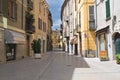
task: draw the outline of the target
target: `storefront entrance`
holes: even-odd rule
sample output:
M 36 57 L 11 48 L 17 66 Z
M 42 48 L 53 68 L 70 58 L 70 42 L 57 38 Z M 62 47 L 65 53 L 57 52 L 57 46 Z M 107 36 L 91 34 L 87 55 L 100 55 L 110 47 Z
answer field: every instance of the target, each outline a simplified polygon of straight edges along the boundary
M 15 58 L 16 54 L 16 44 L 6 44 L 6 57 L 7 61 L 11 60 L 15 60 L 16 56 Z
M 115 49 L 115 54 L 120 54 L 120 34 L 118 33 L 116 33 L 114 37 Z
M 107 60 L 108 58 L 107 49 L 106 44 L 107 46 L 106 42 L 106 38 L 105 33 L 101 34 L 99 36 L 99 55 L 101 60 Z

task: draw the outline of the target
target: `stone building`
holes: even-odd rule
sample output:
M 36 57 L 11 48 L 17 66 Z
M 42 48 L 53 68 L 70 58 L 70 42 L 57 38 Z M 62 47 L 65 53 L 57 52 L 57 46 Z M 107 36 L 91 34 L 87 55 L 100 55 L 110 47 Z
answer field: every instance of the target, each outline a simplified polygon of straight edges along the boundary
M 0 30 L 0 34 L 1 32 L 0 37 L 1 35 L 0 40 L 1 47 L 0 54 L 0 60 L 1 62 L 5 62 L 11 60 L 20 59 L 26 57 L 26 42 L 25 38 L 26 40 L 25 29 L 24 31 L 25 27 L 25 11 L 27 10 L 26 7 L 27 3 L 25 0 L 24 2 L 19 0 L 0 0 L 0 28 L 1 26 Z
M 42 45 L 41 49 L 41 53 L 46 53 L 47 49 L 47 45 L 46 47 L 47 43 L 47 38 L 48 24 L 49 9 L 48 2 L 47 4 L 46 0 L 33 0 L 34 6 L 33 12 L 35 20 L 34 24 L 35 28 L 35 31 L 33 39 L 40 39 L 41 41 L 41 47 Z

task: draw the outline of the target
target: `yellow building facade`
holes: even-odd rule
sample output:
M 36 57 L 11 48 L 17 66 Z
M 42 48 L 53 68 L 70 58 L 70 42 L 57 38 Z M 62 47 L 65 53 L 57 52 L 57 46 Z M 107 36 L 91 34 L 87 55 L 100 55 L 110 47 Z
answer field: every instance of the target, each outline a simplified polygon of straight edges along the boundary
M 88 57 L 93 57 L 95 56 L 96 48 L 95 32 L 95 28 L 94 15 L 94 1 L 92 0 L 76 0 L 75 11 L 76 15 L 75 16 L 76 24 L 78 28 L 77 29 L 78 34 L 79 32 L 79 36 L 77 36 L 81 39 L 79 39 L 80 45 L 79 43 L 80 47 L 80 52 L 83 56 Z
M 34 39 L 40 39 L 41 41 L 41 53 L 46 53 L 46 48 L 47 40 L 47 36 L 48 22 L 48 5 L 46 1 L 47 0 L 33 0 L 34 6 L 33 12 L 35 20 L 34 24 L 35 28 L 35 32 L 33 38 Z

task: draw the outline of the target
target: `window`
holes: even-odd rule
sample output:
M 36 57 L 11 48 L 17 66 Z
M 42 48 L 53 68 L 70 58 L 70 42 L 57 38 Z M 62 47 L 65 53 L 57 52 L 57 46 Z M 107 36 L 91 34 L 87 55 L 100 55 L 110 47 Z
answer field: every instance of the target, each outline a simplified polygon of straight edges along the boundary
M 81 28 L 81 12 L 79 12 L 79 24 Z
M 89 6 L 89 23 L 90 29 L 94 30 L 95 29 L 95 25 L 94 14 L 94 6 Z
M 105 51 L 105 34 L 101 34 L 99 37 L 100 41 L 99 39 L 99 42 L 100 46 L 99 44 L 100 51 Z
M 41 13 L 41 3 L 39 3 L 39 10 Z
M 43 22 L 43 31 L 46 32 L 46 24 L 47 23 Z
M 41 31 L 42 29 L 42 21 L 39 17 L 38 19 L 38 27 Z
M 10 10 L 9 14 L 10 18 L 14 19 L 17 18 L 17 5 L 15 1 L 13 0 L 11 0 L 10 3 L 10 8 L 9 12 Z
M 77 4 L 76 0 L 75 1 L 75 11 L 77 8 Z
M 110 4 L 109 0 L 107 0 L 106 3 L 106 20 L 110 19 Z
M 44 8 L 44 17 L 46 14 L 46 8 Z
M 2 0 L 0 0 L 0 13 L 2 13 Z

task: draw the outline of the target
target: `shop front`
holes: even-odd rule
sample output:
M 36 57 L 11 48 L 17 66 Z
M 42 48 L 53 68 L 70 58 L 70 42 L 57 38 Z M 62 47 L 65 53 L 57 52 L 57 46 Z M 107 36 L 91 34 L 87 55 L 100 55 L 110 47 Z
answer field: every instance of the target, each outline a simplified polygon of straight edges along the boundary
M 114 54 L 114 60 L 118 54 L 119 56 L 120 54 L 120 23 L 117 23 L 114 27 L 114 32 L 112 36 L 113 40 L 113 42 L 114 46 L 113 44 L 114 48 L 113 52 Z
M 26 39 L 25 41 L 25 35 L 21 33 L 9 30 L 5 30 L 5 38 L 6 52 L 6 59 L 7 61 L 12 60 L 14 60 L 20 58 L 25 57 L 25 43 Z
M 110 59 L 108 58 L 108 54 L 107 41 L 107 32 L 109 28 L 109 26 L 104 28 L 100 30 L 99 29 L 96 33 L 97 37 L 98 42 L 97 40 L 98 45 L 97 49 L 98 47 L 97 51 L 98 49 L 98 55 L 100 59 L 100 60 L 104 60 L 102 61 Z

